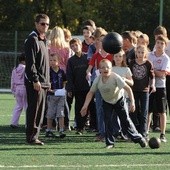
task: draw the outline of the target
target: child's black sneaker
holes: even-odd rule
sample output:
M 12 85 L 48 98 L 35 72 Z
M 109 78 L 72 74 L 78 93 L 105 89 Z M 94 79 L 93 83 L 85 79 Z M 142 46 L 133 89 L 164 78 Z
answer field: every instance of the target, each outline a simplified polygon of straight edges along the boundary
M 55 137 L 55 134 L 54 133 L 50 131 L 46 131 L 45 137 Z
M 59 132 L 59 137 L 61 138 L 65 138 L 66 136 L 67 135 L 62 132 Z

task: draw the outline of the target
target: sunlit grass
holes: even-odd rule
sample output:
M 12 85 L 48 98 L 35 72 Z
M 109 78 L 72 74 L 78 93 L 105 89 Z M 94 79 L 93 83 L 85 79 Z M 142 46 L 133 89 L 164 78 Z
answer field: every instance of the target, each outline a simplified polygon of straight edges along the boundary
M 10 94 L 0 94 L 0 169 L 68 169 L 102 169 L 106 170 L 115 169 L 133 169 L 137 170 L 141 169 L 154 170 L 162 169 L 166 170 L 170 169 L 170 142 L 169 144 L 170 136 L 170 122 L 168 119 L 167 128 L 167 137 L 168 141 L 167 144 L 163 143 L 159 149 L 142 148 L 137 144 L 130 142 L 125 142 L 119 141 L 115 144 L 115 148 L 109 150 L 104 148 L 105 144 L 98 142 L 94 142 L 95 138 L 95 133 L 90 133 L 86 132 L 81 136 L 75 135 L 75 131 L 67 132 L 67 137 L 63 139 L 58 138 L 52 139 L 45 138 L 45 132 L 41 130 L 40 138 L 45 142 L 45 146 L 33 146 L 25 144 L 25 129 L 24 124 L 25 120 L 24 111 L 22 114 L 20 121 L 20 127 L 17 129 L 11 129 L 9 126 L 10 121 L 13 107 L 15 103 L 14 97 Z M 159 137 L 159 133 L 151 133 L 150 136 L 155 136 Z

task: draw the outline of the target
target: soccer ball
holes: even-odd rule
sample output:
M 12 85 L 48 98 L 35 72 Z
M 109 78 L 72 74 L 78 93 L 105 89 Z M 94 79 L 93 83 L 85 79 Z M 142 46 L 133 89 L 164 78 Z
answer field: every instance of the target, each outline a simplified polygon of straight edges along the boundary
M 119 33 L 115 32 L 111 32 L 107 34 L 103 39 L 102 44 L 103 48 L 107 53 L 114 54 L 118 53 L 121 49 L 123 44 L 123 39 L 121 35 Z
M 150 137 L 148 144 L 151 149 L 158 149 L 159 148 L 161 144 L 161 140 L 157 137 L 152 137 L 151 139 Z

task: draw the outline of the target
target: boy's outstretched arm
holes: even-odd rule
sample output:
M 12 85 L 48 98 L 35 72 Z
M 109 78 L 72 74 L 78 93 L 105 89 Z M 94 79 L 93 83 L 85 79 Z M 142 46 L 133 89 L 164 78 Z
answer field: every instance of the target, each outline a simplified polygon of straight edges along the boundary
M 85 116 L 87 113 L 88 106 L 93 97 L 94 93 L 95 92 L 89 91 L 86 96 L 86 98 L 83 106 L 80 112 L 82 116 Z

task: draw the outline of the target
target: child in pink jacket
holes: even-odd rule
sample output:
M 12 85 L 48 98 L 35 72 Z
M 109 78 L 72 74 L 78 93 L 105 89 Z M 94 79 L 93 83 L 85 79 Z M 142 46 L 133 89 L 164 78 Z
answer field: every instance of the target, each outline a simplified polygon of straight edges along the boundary
M 19 124 L 19 119 L 23 109 L 26 111 L 27 104 L 26 89 L 24 84 L 25 66 L 25 54 L 21 54 L 18 59 L 19 60 L 19 64 L 13 69 L 11 79 L 11 90 L 14 95 L 14 96 L 16 100 L 16 104 L 14 108 L 12 116 L 11 123 L 10 127 L 13 128 L 17 128 Z

